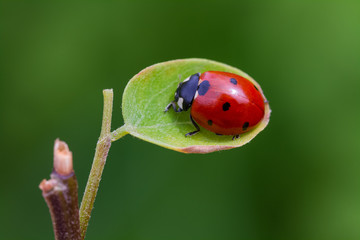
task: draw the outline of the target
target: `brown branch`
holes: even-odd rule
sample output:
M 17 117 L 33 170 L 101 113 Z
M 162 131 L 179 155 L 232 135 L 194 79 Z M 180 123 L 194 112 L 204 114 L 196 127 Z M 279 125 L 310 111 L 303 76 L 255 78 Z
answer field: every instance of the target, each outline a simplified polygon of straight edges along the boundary
M 54 169 L 51 175 L 51 180 L 43 180 L 38 187 L 42 190 L 42 194 L 49 208 L 52 220 L 55 237 L 56 240 L 80 240 L 81 238 L 80 232 L 78 198 L 78 183 L 75 174 L 73 170 L 72 155 L 66 143 L 56 139 L 54 147 Z

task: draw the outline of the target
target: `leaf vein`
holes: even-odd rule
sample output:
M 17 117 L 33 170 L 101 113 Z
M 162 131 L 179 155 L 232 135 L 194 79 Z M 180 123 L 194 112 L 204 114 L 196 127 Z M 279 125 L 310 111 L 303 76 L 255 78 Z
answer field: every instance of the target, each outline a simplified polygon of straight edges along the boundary
M 147 103 L 144 107 L 143 109 L 146 110 L 155 98 L 160 95 L 164 92 L 166 91 L 173 86 L 173 82 L 171 82 L 171 83 L 167 85 L 167 86 L 157 93 L 153 95 L 152 96 L 147 102 Z M 141 116 L 136 122 L 134 125 L 135 125 L 135 127 L 139 125 L 139 124 L 144 118 L 146 114 L 144 114 L 141 112 L 140 111 Z
M 136 128 L 140 129 L 143 128 L 147 129 L 162 127 L 172 126 L 179 125 L 185 125 L 189 124 L 190 125 L 192 124 L 191 121 L 188 121 L 184 122 L 176 122 L 164 124 L 158 124 L 147 126 L 141 126 Z

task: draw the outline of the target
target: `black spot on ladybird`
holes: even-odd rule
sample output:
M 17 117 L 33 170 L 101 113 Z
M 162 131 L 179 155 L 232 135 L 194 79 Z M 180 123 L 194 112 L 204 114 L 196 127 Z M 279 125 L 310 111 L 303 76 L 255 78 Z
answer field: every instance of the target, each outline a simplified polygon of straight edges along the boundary
M 207 122 L 210 127 L 213 123 L 212 120 L 208 120 L 208 122 Z
M 246 131 L 249 126 L 249 122 L 245 122 L 242 127 L 243 131 Z
M 230 81 L 232 84 L 237 85 L 237 80 L 233 78 L 231 78 Z
M 254 86 L 257 91 L 259 91 L 257 87 L 256 86 L 255 84 Z
M 222 107 L 223 109 L 223 111 L 228 111 L 230 107 L 230 103 L 229 102 L 225 102 L 227 103 L 224 103 Z
M 209 81 L 205 80 L 206 81 L 201 82 L 198 88 L 198 94 L 202 96 L 206 94 L 209 89 L 210 85 Z

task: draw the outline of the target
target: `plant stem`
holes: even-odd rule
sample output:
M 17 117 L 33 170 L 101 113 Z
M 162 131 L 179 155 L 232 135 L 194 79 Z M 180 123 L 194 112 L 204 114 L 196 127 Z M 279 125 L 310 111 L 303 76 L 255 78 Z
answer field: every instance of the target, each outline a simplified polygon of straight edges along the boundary
M 84 239 L 93 206 L 99 185 L 104 167 L 106 160 L 111 144 L 111 137 L 110 133 L 111 125 L 112 112 L 113 100 L 113 89 L 107 89 L 103 90 L 104 104 L 101 133 L 97 144 L 92 166 L 80 208 L 80 221 L 81 235 L 82 239 Z
M 51 179 L 55 180 L 55 184 L 53 190 L 49 192 L 43 191 L 43 196 L 49 207 L 52 219 L 55 237 L 56 240 L 79 240 L 81 239 L 79 223 L 78 195 L 78 187 L 76 177 L 74 172 L 67 176 L 63 176 L 54 171 L 51 175 Z
M 111 141 L 113 142 L 119 139 L 129 133 L 127 132 L 126 128 L 126 125 L 124 125 L 115 130 L 111 133 Z
M 111 128 L 111 123 L 113 103 L 113 89 L 107 89 L 103 90 L 104 102 L 103 116 L 102 123 L 102 127 L 99 139 L 97 143 L 95 154 L 92 166 L 80 208 L 80 220 L 81 236 L 83 240 L 85 238 L 86 232 L 90 218 L 97 192 L 108 153 L 112 142 L 116 140 L 127 134 L 124 128 L 120 128 L 115 131 L 118 134 L 115 134 L 117 138 L 114 140 L 114 134 L 110 132 Z
M 56 139 L 54 147 L 54 169 L 51 175 L 51 180 L 43 180 L 38 187 L 42 190 L 42 194 L 49 208 L 52 220 L 55 238 L 57 240 L 81 240 L 79 219 L 78 196 L 78 186 L 75 174 L 73 170 L 72 155 L 66 143 Z

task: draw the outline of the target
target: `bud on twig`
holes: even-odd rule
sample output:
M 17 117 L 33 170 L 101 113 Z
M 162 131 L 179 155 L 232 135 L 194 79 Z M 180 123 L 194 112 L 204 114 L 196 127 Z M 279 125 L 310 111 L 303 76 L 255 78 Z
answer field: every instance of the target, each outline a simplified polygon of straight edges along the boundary
M 50 181 L 45 179 L 40 183 L 39 187 L 42 191 L 42 194 L 49 208 L 53 224 L 54 232 L 56 240 L 81 240 L 79 219 L 78 196 L 78 186 L 76 177 L 73 168 L 72 154 L 65 142 L 56 139 L 54 147 L 54 169 L 51 175 Z
M 67 144 L 65 142 L 61 141 L 57 138 L 54 145 L 54 170 L 59 174 L 64 176 L 69 175 L 72 171 L 73 173 L 73 164 L 72 153 L 69 149 Z

